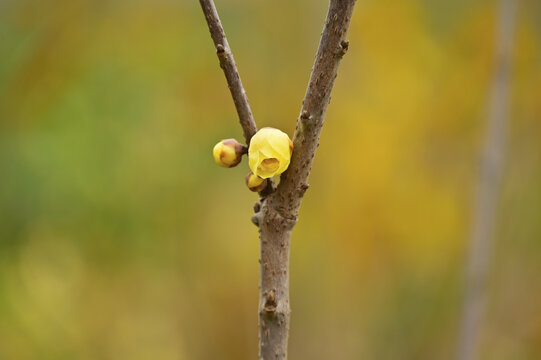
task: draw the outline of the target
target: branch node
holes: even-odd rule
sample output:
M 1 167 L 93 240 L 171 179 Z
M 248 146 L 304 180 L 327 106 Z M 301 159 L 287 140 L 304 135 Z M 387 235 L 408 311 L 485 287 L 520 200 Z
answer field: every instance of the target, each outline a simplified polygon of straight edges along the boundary
M 224 53 L 225 53 L 225 49 L 223 45 L 221 44 L 217 44 L 216 47 L 216 51 L 218 55 L 220 55 Z
M 265 294 L 266 299 L 265 300 L 264 309 L 267 314 L 273 314 L 275 313 L 277 308 L 277 304 L 275 296 L 275 291 L 276 290 L 272 289 Z
M 303 196 L 309 187 L 309 184 L 305 183 L 303 183 L 302 185 L 301 183 L 299 190 L 300 196 Z
M 260 199 L 264 199 L 271 194 L 276 190 L 276 187 L 272 178 L 269 178 L 267 182 L 267 186 L 260 192 L 259 191 Z
M 260 223 L 260 213 L 256 213 L 258 214 L 253 215 L 251 219 L 252 223 L 258 227 L 259 227 Z
M 258 213 L 261 209 L 261 204 L 258 200 L 255 204 L 254 202 L 254 208 L 253 206 L 254 212 L 254 213 Z
M 339 57 L 343 57 L 347 52 L 349 48 L 349 41 L 347 40 L 343 40 L 340 42 L 340 46 L 339 51 L 338 53 Z
M 273 210 L 268 206 L 265 215 L 263 215 L 266 220 L 267 225 L 273 224 L 275 226 L 281 227 L 285 230 L 292 230 L 297 222 L 297 217 L 293 215 L 285 215 L 283 209 L 281 210 L 274 208 Z
M 349 49 L 349 40 L 343 40 L 341 41 L 340 42 L 340 47 L 338 50 L 338 56 L 340 57 L 345 56 Z
M 311 117 L 311 116 L 307 110 L 303 110 L 301 116 L 301 120 L 305 121 L 304 122 L 308 121 Z

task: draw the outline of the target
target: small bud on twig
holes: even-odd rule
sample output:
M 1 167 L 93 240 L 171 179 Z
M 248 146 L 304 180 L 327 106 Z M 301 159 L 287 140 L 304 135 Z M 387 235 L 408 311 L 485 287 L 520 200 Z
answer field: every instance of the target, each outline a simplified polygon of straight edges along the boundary
M 301 119 L 304 121 L 306 121 L 310 119 L 310 115 L 308 111 L 307 110 L 303 110 L 301 115 Z
M 259 192 L 263 190 L 267 185 L 267 180 L 255 175 L 251 172 L 246 176 L 245 181 L 247 186 L 251 191 L 255 192 Z
M 339 55 L 340 57 L 344 56 L 347 52 L 349 48 L 349 41 L 347 40 L 343 40 L 340 42 L 340 46 Z
M 225 139 L 216 144 L 213 149 L 213 155 L 216 163 L 221 166 L 228 168 L 237 166 L 241 161 L 243 153 L 244 155 L 247 151 L 247 148 L 234 139 Z

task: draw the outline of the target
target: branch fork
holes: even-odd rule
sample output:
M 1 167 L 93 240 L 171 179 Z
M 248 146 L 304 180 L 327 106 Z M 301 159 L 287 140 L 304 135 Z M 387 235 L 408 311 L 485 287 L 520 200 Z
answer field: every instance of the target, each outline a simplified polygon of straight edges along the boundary
M 319 138 L 330 96 L 340 61 L 349 49 L 349 42 L 346 37 L 356 0 L 331 0 L 317 53 L 293 139 L 294 149 L 289 167 L 281 176 L 279 185 L 275 186 L 273 182 L 269 180 L 267 187 L 259 193 L 260 199 L 254 206 L 254 215 L 251 221 L 259 227 L 260 241 L 260 268 L 261 274 L 259 316 L 259 360 L 279 359 L 287 359 L 287 344 L 289 329 L 290 310 L 289 301 L 289 257 L 291 232 L 297 221 L 298 212 L 304 195 L 309 186 L 307 182 L 316 150 L 319 144 Z M 235 62 L 214 4 L 212 0 L 199 0 L 208 24 L 211 35 L 235 105 L 247 144 L 249 145 L 251 137 L 258 131 Z

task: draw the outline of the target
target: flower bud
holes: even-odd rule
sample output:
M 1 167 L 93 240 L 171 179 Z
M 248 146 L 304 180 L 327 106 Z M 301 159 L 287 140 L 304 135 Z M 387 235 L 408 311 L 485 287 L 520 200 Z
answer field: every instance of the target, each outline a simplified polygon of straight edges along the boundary
M 249 167 L 255 175 L 265 179 L 282 173 L 288 168 L 293 150 L 293 144 L 286 133 L 274 128 L 267 127 L 261 129 L 251 138 L 248 152 L 249 160 Z
M 247 186 L 251 191 L 255 192 L 259 192 L 263 190 L 267 185 L 267 180 L 263 179 L 258 176 L 254 175 L 251 171 L 246 177 L 245 181 Z
M 242 155 L 246 153 L 246 147 L 241 144 L 235 139 L 225 139 L 216 144 L 213 149 L 213 154 L 215 162 L 219 165 L 227 168 L 234 167 L 241 162 Z

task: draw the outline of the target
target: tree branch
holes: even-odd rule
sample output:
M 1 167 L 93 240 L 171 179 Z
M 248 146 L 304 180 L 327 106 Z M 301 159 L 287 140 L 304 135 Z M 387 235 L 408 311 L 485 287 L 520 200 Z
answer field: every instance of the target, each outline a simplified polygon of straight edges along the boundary
M 256 217 L 259 225 L 261 248 L 260 258 L 261 279 L 259 312 L 260 316 L 259 327 L 260 348 L 259 359 L 287 359 L 287 345 L 290 315 L 289 296 L 289 255 L 291 232 L 297 220 L 298 211 L 304 194 L 308 187 L 307 182 L 318 143 L 326 111 L 340 60 L 347 51 L 349 45 L 346 36 L 356 0 L 331 0 L 319 46 L 294 137 L 294 149 L 290 165 L 287 171 L 282 174 L 280 183 L 276 191 L 261 200 L 260 206 L 256 204 Z
M 319 139 L 328 105 L 330 101 L 331 93 L 340 61 L 349 48 L 349 43 L 346 39 L 347 32 L 356 0 L 331 0 L 320 43 L 298 121 L 293 140 L 294 148 L 290 166 L 287 171 L 283 174 L 274 199 L 280 199 L 281 205 L 276 202 L 276 207 L 285 217 L 296 219 L 304 193 L 308 187 L 307 182 L 316 150 L 319 144 Z
M 234 102 L 243 131 L 247 146 L 251 138 L 257 131 L 257 127 L 253 117 L 246 93 L 244 89 L 231 51 L 215 6 L 213 0 L 199 0 L 208 25 L 216 50 L 220 62 L 220 66 L 223 70 Z
M 271 180 L 265 190 L 260 193 L 261 198 L 254 206 L 255 216 L 251 219 L 259 228 L 261 248 L 260 252 L 261 276 L 259 312 L 259 358 L 263 360 L 278 359 L 283 360 L 287 358 L 287 346 L 290 314 L 289 297 L 289 260 L 291 232 L 297 221 L 298 211 L 304 194 L 308 187 L 307 183 L 322 127 L 339 63 L 349 46 L 346 36 L 356 0 L 331 0 L 315 61 L 293 139 L 294 149 L 289 169 L 282 174 L 279 186 L 275 189 Z M 237 110 L 247 143 L 257 130 L 244 90 L 215 7 L 212 0 L 200 0 L 209 28 Z

